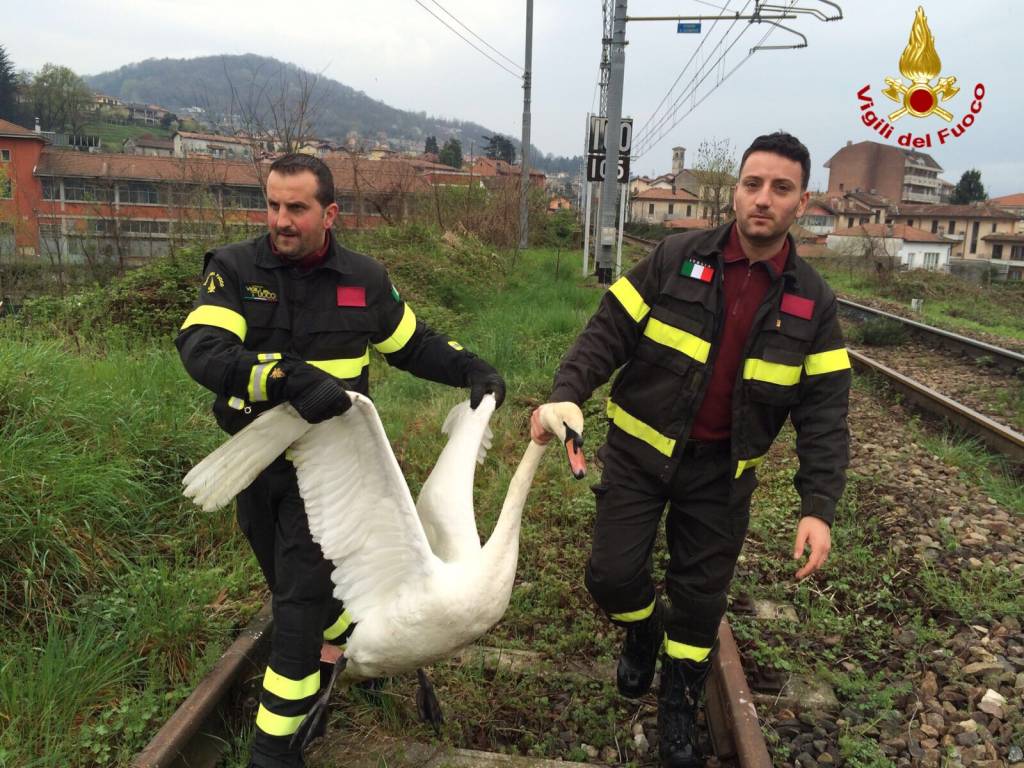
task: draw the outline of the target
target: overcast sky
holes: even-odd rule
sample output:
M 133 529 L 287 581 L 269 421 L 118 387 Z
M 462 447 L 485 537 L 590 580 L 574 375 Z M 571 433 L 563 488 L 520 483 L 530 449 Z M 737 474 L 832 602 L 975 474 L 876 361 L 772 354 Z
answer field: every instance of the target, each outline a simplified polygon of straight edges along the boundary
M 327 75 L 398 108 L 475 121 L 499 132 L 520 136 L 522 109 L 521 82 L 459 39 L 414 0 L 307 0 L 293 4 L 260 0 L 81 0 L 59 5 L 10 1 L 0 39 L 17 68 L 35 70 L 48 60 L 93 75 L 147 58 L 253 53 L 272 56 Z M 884 115 L 898 106 L 881 96 L 885 76 L 899 77 L 899 62 L 920 0 L 842 0 L 844 20 L 825 23 L 805 14 L 784 23 L 808 36 L 807 49 L 748 52 L 770 29 L 770 25 L 703 21 L 702 34 L 677 34 L 675 21 L 631 21 L 627 28 L 624 112 L 635 117 L 637 138 L 657 119 L 682 91 L 685 102 L 669 115 L 633 168 L 634 173 L 655 174 L 669 170 L 672 146 L 686 146 L 688 167 L 704 139 L 729 139 L 739 155 L 754 136 L 782 128 L 799 136 L 812 152 L 812 188 L 827 186 L 826 160 L 845 143 L 879 137 L 861 123 L 856 91 L 867 85 Z M 991 197 L 1024 191 L 1024 149 L 1022 143 L 1024 62 L 1019 52 L 1020 25 L 1009 13 L 1016 0 L 931 0 L 923 3 L 942 63 L 941 76 L 955 76 L 962 91 L 945 104 L 957 121 L 969 111 L 973 86 L 984 84 L 982 110 L 961 137 L 928 150 L 954 183 L 967 168 L 977 167 Z M 535 0 L 533 57 L 532 140 L 543 152 L 570 155 L 583 152 L 585 114 L 596 107 L 601 30 L 601 0 Z M 524 62 L 525 0 L 420 0 L 510 70 L 515 67 L 471 37 L 444 13 L 445 9 L 514 63 Z M 638 16 L 715 14 L 713 3 L 700 0 L 629 0 L 629 13 Z M 941 119 L 904 117 L 896 121 L 893 138 L 908 131 L 924 136 L 950 126 Z M 797 38 L 776 28 L 765 44 L 784 45 Z M 734 12 L 744 8 L 744 0 L 714 0 Z M 832 10 L 819 0 L 801 0 L 798 7 Z M 712 91 L 710 87 L 729 72 L 728 78 Z M 694 92 L 692 83 L 710 72 Z M 717 66 L 700 69 L 702 59 Z

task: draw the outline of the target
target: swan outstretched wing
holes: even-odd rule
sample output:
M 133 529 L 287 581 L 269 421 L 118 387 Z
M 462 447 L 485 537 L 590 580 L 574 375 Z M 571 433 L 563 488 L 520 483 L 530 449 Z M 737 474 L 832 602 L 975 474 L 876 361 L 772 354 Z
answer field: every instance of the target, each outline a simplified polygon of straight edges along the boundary
M 335 594 L 343 599 L 355 622 L 374 609 L 392 600 L 402 584 L 420 584 L 432 574 L 438 562 L 431 552 L 405 480 L 371 400 L 350 391 L 354 405 L 344 414 L 311 427 L 293 446 L 291 452 L 312 535 L 335 566 L 332 577 L 336 586 Z
M 211 511 L 225 505 L 255 480 L 258 475 L 311 427 L 287 402 L 262 414 L 250 424 L 227 440 L 193 468 L 183 479 L 184 495 L 206 511 Z
M 480 550 L 480 542 L 476 526 L 473 498 L 473 490 L 476 464 L 483 462 L 492 441 L 489 421 L 496 407 L 494 395 L 486 395 L 475 410 L 470 408 L 468 400 L 458 404 L 451 409 L 441 430 L 448 435 L 448 441 L 421 490 L 417 503 L 417 509 L 433 553 L 442 560 L 448 562 L 459 559 Z

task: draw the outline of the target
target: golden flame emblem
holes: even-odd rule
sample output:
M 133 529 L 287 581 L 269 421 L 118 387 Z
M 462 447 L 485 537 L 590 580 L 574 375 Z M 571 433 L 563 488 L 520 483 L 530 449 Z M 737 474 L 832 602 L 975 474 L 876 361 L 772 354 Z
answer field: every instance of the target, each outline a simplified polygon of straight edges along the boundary
M 927 22 L 923 8 L 919 6 L 916 12 L 908 43 L 901 56 L 899 66 L 901 74 L 911 82 L 909 86 L 900 79 L 888 77 L 884 81 L 888 87 L 881 92 L 896 103 L 902 102 L 902 107 L 889 115 L 889 120 L 894 121 L 906 114 L 921 118 L 934 114 L 950 123 L 953 114 L 939 106 L 940 98 L 942 102 L 948 101 L 960 91 L 955 85 L 956 77 L 940 77 L 933 87 L 930 82 L 941 72 L 941 61 L 935 47 L 935 41 Z

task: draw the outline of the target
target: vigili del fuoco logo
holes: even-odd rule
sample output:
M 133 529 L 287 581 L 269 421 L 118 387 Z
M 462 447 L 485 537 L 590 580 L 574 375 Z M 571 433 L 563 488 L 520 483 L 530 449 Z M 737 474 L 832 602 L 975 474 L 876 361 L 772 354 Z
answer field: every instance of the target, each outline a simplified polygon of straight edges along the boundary
M 910 148 L 929 148 L 943 145 L 962 136 L 982 110 L 985 88 L 982 83 L 975 84 L 972 94 L 973 98 L 963 115 L 954 124 L 954 113 L 942 105 L 954 99 L 961 90 L 956 84 L 957 77 L 950 75 L 940 77 L 942 65 L 922 6 L 917 8 L 908 43 L 899 60 L 899 68 L 902 78 L 885 77 L 886 88 L 880 92 L 898 106 L 895 110 L 886 115 L 883 110 L 884 102 L 876 109 L 874 100 L 870 94 L 871 84 L 866 85 L 857 92 L 863 123 L 886 139 L 894 138 L 895 123 L 904 117 L 926 118 L 934 115 L 953 125 L 918 135 L 911 130 L 896 136 L 895 140 L 899 145 Z M 961 97 L 960 102 L 964 104 L 967 100 Z

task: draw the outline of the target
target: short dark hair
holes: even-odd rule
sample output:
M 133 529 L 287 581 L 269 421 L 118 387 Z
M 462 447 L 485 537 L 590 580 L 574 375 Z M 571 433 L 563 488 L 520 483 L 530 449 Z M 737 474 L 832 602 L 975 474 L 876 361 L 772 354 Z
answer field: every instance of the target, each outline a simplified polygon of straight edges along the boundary
M 317 181 L 316 200 L 325 208 L 335 202 L 335 192 L 333 175 L 329 167 L 321 160 L 314 156 L 302 153 L 291 153 L 274 160 L 270 167 L 270 172 L 276 172 L 286 175 L 292 175 L 307 171 L 313 173 Z
M 794 136 L 781 130 L 774 133 L 758 136 L 742 155 L 740 167 L 741 171 L 749 155 L 755 152 L 768 152 L 776 154 L 799 163 L 802 170 L 801 189 L 806 190 L 809 182 L 810 168 L 810 157 L 808 149 Z

